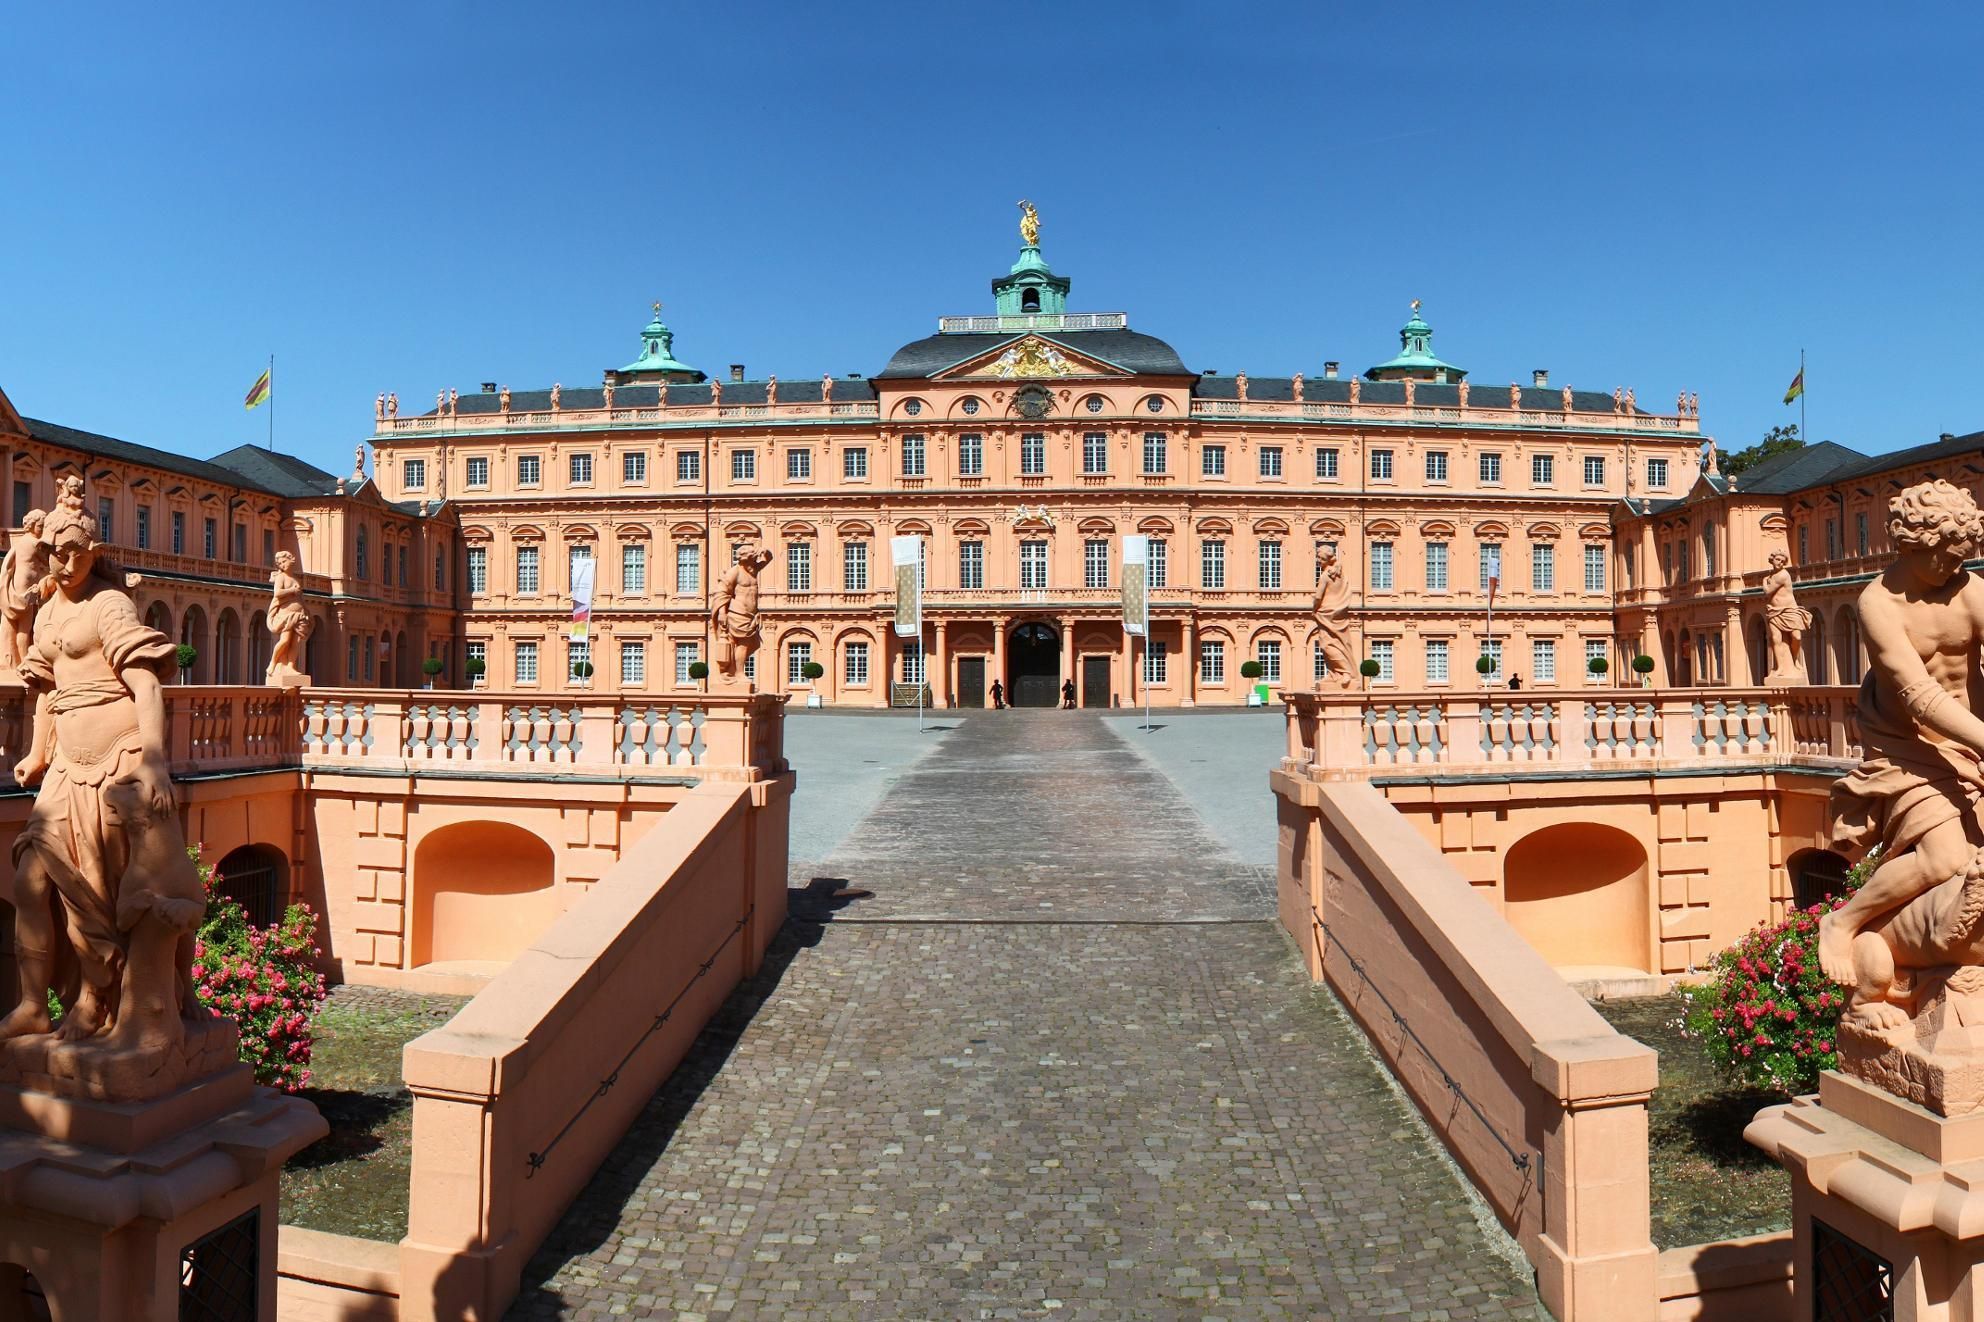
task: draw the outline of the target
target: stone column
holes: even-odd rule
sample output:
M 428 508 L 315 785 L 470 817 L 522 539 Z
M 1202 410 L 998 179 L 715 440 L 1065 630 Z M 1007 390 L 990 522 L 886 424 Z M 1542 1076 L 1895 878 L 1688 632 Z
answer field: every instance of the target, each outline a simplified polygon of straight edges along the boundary
M 994 673 L 988 680 L 986 686 L 986 703 L 990 704 L 990 684 L 996 680 L 1010 705 L 1011 697 L 1006 674 L 1005 643 L 1009 622 L 1005 617 L 994 616 L 990 622 L 993 636 L 991 665 Z
M 1191 707 L 1196 705 L 1198 662 L 1195 643 L 1195 629 L 1193 620 L 1189 617 L 1181 622 L 1181 632 L 1184 673 L 1183 683 L 1180 689 L 1180 706 Z
M 950 663 L 946 634 L 946 622 L 938 619 L 934 624 L 934 653 L 926 658 L 925 670 L 927 679 L 931 686 L 931 706 L 941 708 L 949 705 L 950 679 L 948 669 Z
M 1061 684 L 1065 685 L 1070 679 L 1075 679 L 1077 666 L 1075 636 L 1075 620 L 1071 617 L 1063 617 L 1058 621 L 1061 632 Z M 1057 705 L 1059 705 L 1059 696 L 1057 692 Z

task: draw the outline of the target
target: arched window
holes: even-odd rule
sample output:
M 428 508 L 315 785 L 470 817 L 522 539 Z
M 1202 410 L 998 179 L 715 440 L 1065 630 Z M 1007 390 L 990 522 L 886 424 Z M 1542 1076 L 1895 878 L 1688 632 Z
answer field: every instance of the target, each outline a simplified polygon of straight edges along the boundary
M 247 845 L 233 850 L 222 859 L 216 869 L 218 891 L 242 905 L 251 924 L 267 927 L 280 918 L 288 897 L 288 864 L 281 851 L 266 845 Z
M 1022 313 L 1038 313 L 1040 309 L 1040 297 L 1038 289 L 1027 289 L 1022 292 L 1021 309 Z

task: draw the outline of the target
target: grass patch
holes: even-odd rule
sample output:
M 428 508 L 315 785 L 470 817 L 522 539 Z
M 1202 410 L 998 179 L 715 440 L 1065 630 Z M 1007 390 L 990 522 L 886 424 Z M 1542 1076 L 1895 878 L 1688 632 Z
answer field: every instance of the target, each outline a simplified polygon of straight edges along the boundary
M 401 1078 L 401 1049 L 410 1040 L 449 1021 L 467 998 L 426 995 L 355 986 L 334 987 L 318 1019 L 310 1086 L 302 1093 L 330 1123 L 331 1133 L 291 1158 L 280 1175 L 280 1220 L 285 1224 L 393 1243 L 406 1234 L 411 1150 L 412 1099 Z
M 1786 1170 L 1742 1138 L 1743 1129 L 1761 1108 L 1787 1100 L 1786 1096 L 1754 1090 L 1721 1074 L 1707 1057 L 1700 1042 L 1684 1037 L 1680 1027 L 1683 1004 L 1677 995 L 1596 1003 L 1594 1008 L 1616 1028 L 1659 1052 L 1660 1083 L 1652 1098 L 1649 1117 L 1652 1239 L 1662 1249 L 1784 1229 L 1790 1226 L 1790 1183 Z

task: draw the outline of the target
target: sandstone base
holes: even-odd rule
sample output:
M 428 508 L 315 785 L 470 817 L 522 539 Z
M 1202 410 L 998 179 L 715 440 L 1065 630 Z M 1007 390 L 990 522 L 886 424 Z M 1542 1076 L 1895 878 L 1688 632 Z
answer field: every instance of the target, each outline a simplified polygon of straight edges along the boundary
M 16 1089 L 74 1099 L 144 1101 L 165 1097 L 196 1081 L 230 1070 L 238 1059 L 238 1028 L 232 1020 L 217 1016 L 184 1022 L 185 1036 L 175 1048 L 162 1052 L 151 1049 L 118 1049 L 106 1036 L 65 1043 L 51 1034 L 39 1034 L 0 1041 L 0 1092 Z M 0 1110 L 0 1125 L 13 1122 Z
M 1881 1090 L 1917 1103 L 1940 1116 L 1960 1116 L 1984 1110 L 1984 1022 L 1984 1000 L 1976 986 L 1984 969 L 1932 970 L 1924 973 L 1920 1011 L 1907 1023 L 1883 1033 L 1847 1018 L 1837 1032 L 1842 1072 L 1865 1081 Z

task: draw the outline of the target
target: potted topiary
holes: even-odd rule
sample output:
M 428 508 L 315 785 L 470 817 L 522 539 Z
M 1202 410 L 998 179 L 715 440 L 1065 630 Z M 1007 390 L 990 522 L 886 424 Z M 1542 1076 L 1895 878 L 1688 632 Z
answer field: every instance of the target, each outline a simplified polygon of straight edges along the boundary
M 1247 706 L 1261 706 L 1265 704 L 1265 685 L 1257 683 L 1263 672 L 1262 664 L 1257 660 L 1251 659 L 1241 663 L 1240 670 L 1242 677 L 1250 683 L 1247 701 Z
M 1609 669 L 1609 664 L 1605 657 L 1594 656 L 1587 660 L 1587 672 L 1595 678 L 1602 678 Z
M 1632 668 L 1640 676 L 1643 687 L 1649 682 L 1648 678 L 1653 670 L 1655 664 L 1653 658 L 1646 654 L 1639 654 L 1632 660 Z
M 486 662 L 479 658 L 471 658 L 466 661 L 465 670 L 471 681 L 472 688 L 482 688 L 484 684 L 484 677 L 486 670 Z
M 1497 669 L 1496 659 L 1486 653 L 1477 658 L 1475 665 L 1476 672 L 1485 680 Z
M 189 673 L 197 661 L 199 653 L 197 648 L 189 644 L 181 643 L 174 649 L 174 656 L 182 684 L 189 682 Z
M 439 657 L 431 657 L 424 660 L 421 667 L 426 678 L 424 687 L 431 690 L 434 686 L 435 678 L 441 674 L 444 668 L 444 663 Z
M 691 680 L 699 684 L 706 679 L 709 673 L 709 667 L 706 662 L 698 660 L 690 663 L 688 667 L 688 673 Z
M 1359 671 L 1365 682 L 1364 686 L 1368 691 L 1369 681 L 1381 674 L 1381 666 L 1374 658 L 1367 658 L 1359 664 Z
M 571 669 L 571 676 L 582 683 L 590 680 L 595 671 L 594 665 L 588 660 L 583 659 L 573 662 Z
M 806 702 L 806 706 L 816 708 L 823 706 L 823 700 L 816 683 L 825 675 L 825 668 L 822 663 L 815 661 L 806 661 L 801 668 L 802 675 L 811 687 Z

